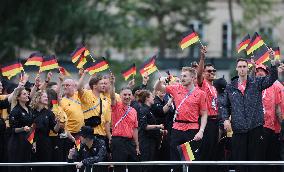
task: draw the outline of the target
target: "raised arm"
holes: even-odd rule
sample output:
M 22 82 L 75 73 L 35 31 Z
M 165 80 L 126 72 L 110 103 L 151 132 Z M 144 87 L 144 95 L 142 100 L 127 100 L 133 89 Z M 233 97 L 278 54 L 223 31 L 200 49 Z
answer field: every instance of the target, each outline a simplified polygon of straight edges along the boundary
M 162 79 L 159 79 L 154 86 L 154 90 L 160 91 L 164 92 L 166 89 L 166 87 L 161 80 Z
M 14 92 L 17 88 L 24 87 L 26 83 L 28 80 L 29 76 L 25 73 L 24 75 L 23 73 L 23 76 L 19 82 L 18 87 L 14 89 L 14 91 L 10 94 L 8 96 L 8 101 L 11 102 L 12 100 L 12 99 Z
M 206 51 L 206 46 L 203 46 L 200 50 L 200 59 L 199 64 L 197 70 L 197 82 L 198 86 L 202 86 L 203 80 L 204 79 L 203 76 L 205 61 L 205 57 L 207 50 Z
M 110 89 L 110 93 L 111 101 L 111 105 L 115 105 L 117 102 L 116 103 L 115 90 L 115 77 L 112 72 L 110 75 L 110 86 L 111 84 Z
M 77 88 L 79 94 L 81 94 L 84 88 L 84 79 L 88 71 L 86 69 L 81 76 L 78 83 Z

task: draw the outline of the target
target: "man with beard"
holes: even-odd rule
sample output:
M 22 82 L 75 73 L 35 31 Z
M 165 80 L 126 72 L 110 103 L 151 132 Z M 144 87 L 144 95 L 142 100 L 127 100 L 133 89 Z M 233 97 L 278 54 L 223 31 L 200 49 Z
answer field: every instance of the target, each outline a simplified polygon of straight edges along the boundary
M 183 67 L 181 74 L 181 84 L 171 85 L 164 86 L 160 80 L 156 85 L 156 90 L 166 91 L 168 93 L 172 96 L 175 102 L 176 106 L 176 111 L 174 119 L 173 127 L 171 135 L 170 152 L 172 161 L 178 161 L 181 159 L 178 151 L 177 146 L 189 141 L 196 160 L 199 160 L 199 151 L 200 141 L 203 137 L 203 133 L 206 126 L 207 120 L 207 114 L 206 97 L 205 92 L 201 90 L 197 87 L 195 87 L 196 70 L 190 67 Z M 195 166 L 190 167 L 192 171 L 197 171 Z M 181 171 L 181 167 L 175 168 L 174 171 Z M 199 126 L 198 119 L 201 114 L 201 123 Z
M 225 101 L 220 106 L 219 110 L 222 116 L 222 120 L 224 120 L 224 129 L 227 130 L 231 128 L 231 122 L 232 124 L 233 135 L 232 140 L 232 160 L 237 161 L 259 161 L 264 160 L 263 155 L 263 134 L 264 116 L 262 102 L 262 91 L 266 89 L 272 85 L 277 79 L 277 69 L 275 64 L 276 62 L 274 59 L 274 53 L 270 48 L 271 67 L 270 74 L 264 77 L 256 77 L 256 78 L 248 76 L 248 64 L 247 60 L 243 59 L 238 59 L 236 69 L 238 73 L 238 78 L 236 78 L 226 87 L 225 94 Z M 256 171 L 258 172 L 262 170 L 262 167 L 249 166 L 248 168 L 243 166 L 238 166 L 236 170 L 242 172 L 247 170 L 252 171 Z M 229 119 L 231 114 L 231 120 Z
M 208 115 L 207 124 L 204 132 L 204 136 L 202 140 L 202 144 L 200 150 L 200 160 L 209 161 L 211 161 L 216 160 L 216 156 L 215 158 L 216 153 L 218 138 L 219 131 L 218 126 L 218 121 L 217 116 L 218 112 L 217 107 L 217 91 L 215 87 L 213 85 L 213 81 L 215 77 L 216 70 L 212 64 L 204 64 L 205 61 L 206 47 L 201 47 L 200 59 L 197 71 L 197 84 L 200 88 L 202 90 L 206 93 L 207 105 L 207 109 Z M 212 172 L 215 167 L 213 166 L 205 166 L 203 170 L 204 172 L 208 171 Z

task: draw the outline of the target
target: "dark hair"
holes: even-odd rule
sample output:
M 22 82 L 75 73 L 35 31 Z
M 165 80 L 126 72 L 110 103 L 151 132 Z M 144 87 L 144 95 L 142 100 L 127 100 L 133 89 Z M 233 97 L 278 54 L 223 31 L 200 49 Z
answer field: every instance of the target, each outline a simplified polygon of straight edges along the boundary
M 48 98 L 48 108 L 50 109 L 54 106 L 52 104 L 52 100 L 57 100 L 58 98 L 57 99 L 57 94 L 55 90 L 51 89 L 47 89 L 46 91 Z
M 151 94 L 152 93 L 148 90 L 142 90 L 137 94 L 138 98 L 138 101 L 141 103 L 145 103 L 147 97 L 148 98 Z
M 207 67 L 211 67 L 211 65 L 214 69 L 214 65 L 210 63 L 208 63 L 204 65 L 204 69 Z
M 242 58 L 238 58 L 237 61 L 237 63 L 241 61 L 243 61 L 247 63 L 248 65 L 248 61 L 246 59 Z
M 93 89 L 93 85 L 97 85 L 99 81 L 103 79 L 104 78 L 100 75 L 95 75 L 97 76 L 92 77 L 90 81 L 89 80 L 89 85 L 90 89 Z
M 47 88 L 51 88 L 53 86 L 58 84 L 55 82 L 50 82 L 47 84 Z

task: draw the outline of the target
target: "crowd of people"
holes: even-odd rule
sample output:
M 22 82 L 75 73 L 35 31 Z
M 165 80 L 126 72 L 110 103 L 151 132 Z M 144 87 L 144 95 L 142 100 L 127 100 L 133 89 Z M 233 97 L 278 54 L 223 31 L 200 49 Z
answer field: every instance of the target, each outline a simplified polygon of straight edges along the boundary
M 191 67 L 182 67 L 180 77 L 169 75 L 158 79 L 152 88 L 148 84 L 150 77 L 145 74 L 141 86 L 135 86 L 135 80 L 129 81 L 128 85 L 120 90 L 115 90 L 115 74 L 111 73 L 103 76 L 97 74 L 90 77 L 88 83 L 84 82 L 88 71 L 79 70 L 80 77 L 79 81 L 59 75 L 57 82 L 50 82 L 53 73 L 49 72 L 44 82 L 38 75 L 32 83 L 28 82 L 29 78 L 26 74 L 22 76 L 17 86 L 9 86 L 0 82 L 0 106 L 1 110 L 0 133 L 1 140 L 0 145 L 1 162 L 78 162 L 76 166 L 52 167 L 0 167 L 1 171 L 20 172 L 76 171 L 76 169 L 90 171 L 106 171 L 125 172 L 126 166 L 91 166 L 97 162 L 112 161 L 116 162 L 159 161 L 180 161 L 182 155 L 177 148 L 188 141 L 196 161 L 206 161 L 224 160 L 231 161 L 273 161 L 281 160 L 281 148 L 282 144 L 281 125 L 284 112 L 284 86 L 277 80 L 279 75 L 283 75 L 284 65 L 274 59 L 274 52 L 269 49 L 271 67 L 260 64 L 254 64 L 250 69 L 247 59 L 238 59 L 236 63 L 236 69 L 238 76 L 233 78 L 229 85 L 224 78 L 216 78 L 216 70 L 212 64 L 205 64 L 206 54 L 206 47 L 201 47 L 200 63 L 194 63 Z M 226 171 L 233 169 L 239 172 L 281 171 L 281 166 L 194 166 L 189 166 L 189 171 L 211 172 Z M 159 171 L 168 172 L 172 171 L 179 172 L 183 170 L 181 166 L 127 166 L 129 172 L 138 171 L 148 172 Z

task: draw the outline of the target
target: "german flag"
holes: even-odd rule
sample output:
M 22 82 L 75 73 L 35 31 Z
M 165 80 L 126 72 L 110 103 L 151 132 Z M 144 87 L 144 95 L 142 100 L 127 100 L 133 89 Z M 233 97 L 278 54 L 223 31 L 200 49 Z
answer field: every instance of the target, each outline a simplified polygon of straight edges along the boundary
M 59 66 L 57 62 L 56 57 L 53 55 L 51 56 L 44 57 L 42 65 L 40 67 L 40 72 L 46 71 L 54 69 L 59 68 Z
M 73 63 L 77 62 L 81 56 L 82 53 L 86 50 L 87 50 L 85 46 L 84 45 L 80 45 L 80 46 L 76 48 L 72 54 L 71 53 L 72 61 Z
M 279 47 L 275 47 L 271 49 L 275 52 L 275 58 L 276 60 L 280 60 L 281 59 L 280 52 L 280 48 Z
M 28 66 L 30 65 L 31 66 L 38 66 L 40 67 L 42 63 L 43 59 L 43 55 L 41 53 L 35 52 L 37 53 L 32 53 L 28 58 L 25 64 L 23 65 Z
M 59 71 L 62 75 L 67 76 L 71 76 L 71 74 L 63 67 L 59 66 Z
M 128 80 L 130 76 L 133 76 L 131 75 L 135 76 L 136 74 L 136 68 L 135 64 L 132 64 L 131 66 L 121 72 L 125 80 Z
M 35 143 L 34 142 L 35 132 L 35 124 L 33 124 L 31 128 L 31 130 L 28 134 L 27 137 L 27 141 L 31 144 Z
M 247 55 L 251 54 L 253 52 L 263 45 L 264 45 L 264 42 L 261 37 L 256 31 L 252 38 L 249 44 L 246 49 L 247 51 Z
M 81 145 L 80 141 L 81 143 L 80 138 L 78 138 L 75 140 L 75 144 L 78 151 L 80 150 L 80 143 Z
M 15 76 L 23 71 L 24 71 L 22 64 L 19 62 L 13 62 L 15 63 L 6 64 L 8 65 L 3 65 L 1 69 L 2 73 L 2 75 L 8 77 L 6 78 L 10 79 L 14 76 Z
M 53 106 L 53 108 L 58 108 L 58 101 L 54 99 L 55 100 L 51 100 L 51 102 Z
M 257 49 L 254 53 L 254 56 L 255 62 L 257 65 L 260 64 L 267 62 L 269 59 L 269 53 L 267 47 L 263 46 L 261 46 L 261 47 Z
M 181 49 L 183 50 L 193 44 L 197 42 L 198 42 L 199 38 L 197 33 L 192 29 L 192 30 L 187 33 L 185 37 L 181 40 L 180 45 Z
M 243 50 L 245 50 L 250 42 L 250 36 L 251 35 L 247 34 L 238 45 L 237 48 L 237 52 L 239 53 Z
M 104 57 L 101 58 L 103 59 L 98 60 L 95 62 L 90 63 L 88 64 L 86 70 L 90 73 L 88 74 L 92 75 L 99 72 L 103 71 L 109 68 L 109 64 L 108 63 Z
M 149 75 L 156 71 L 157 70 L 158 70 L 157 66 L 155 64 L 156 59 L 156 55 L 154 56 L 145 62 L 144 63 L 140 69 L 139 71 L 142 76 L 143 76 L 147 73 Z
M 84 49 L 84 53 L 83 51 L 80 57 L 80 59 L 77 65 L 78 70 L 79 69 L 83 68 L 83 67 L 87 62 L 87 61 L 86 57 L 91 54 L 90 53 L 87 49 L 85 51 Z
M 182 161 L 191 161 L 195 160 L 195 158 L 189 142 L 185 142 L 187 143 L 182 144 L 177 147 Z

